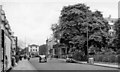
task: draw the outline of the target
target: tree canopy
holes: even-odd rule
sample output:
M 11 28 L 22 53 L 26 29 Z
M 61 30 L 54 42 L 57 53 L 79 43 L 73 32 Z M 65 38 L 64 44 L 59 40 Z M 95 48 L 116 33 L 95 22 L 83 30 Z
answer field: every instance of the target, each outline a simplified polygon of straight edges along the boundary
M 120 17 L 115 23 L 116 36 L 116 40 L 115 38 L 114 42 L 119 50 L 120 48 Z
M 40 54 L 46 55 L 47 51 L 47 49 L 46 44 L 44 44 L 40 46 L 39 49 L 39 54 L 42 55 Z
M 78 4 L 74 5 L 71 5 L 63 7 L 63 9 L 61 11 L 61 16 L 59 18 L 59 23 L 55 25 L 56 24 L 52 25 L 55 27 L 51 27 L 54 29 L 52 29 L 54 33 L 54 36 L 58 39 L 60 39 L 60 43 L 63 43 L 68 46 L 68 48 L 74 49 L 73 48 L 80 50 L 85 51 L 86 51 L 87 43 L 87 30 L 88 32 L 88 37 L 89 41 L 88 39 L 89 44 L 88 45 L 89 47 L 93 45 L 94 47 L 98 48 L 105 47 L 107 43 L 108 33 L 107 35 L 108 31 L 108 23 L 103 17 L 103 16 L 100 11 L 98 11 L 92 12 L 89 8 L 89 7 L 84 4 Z

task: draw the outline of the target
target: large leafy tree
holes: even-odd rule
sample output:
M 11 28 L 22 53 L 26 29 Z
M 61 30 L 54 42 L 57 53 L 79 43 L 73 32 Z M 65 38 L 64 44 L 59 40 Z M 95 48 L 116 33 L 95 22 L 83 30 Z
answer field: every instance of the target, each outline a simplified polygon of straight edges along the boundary
M 68 47 L 72 49 L 76 49 L 84 51 L 86 54 L 87 52 L 86 53 L 87 46 L 87 34 L 88 32 L 88 37 L 89 47 L 91 46 L 95 46 L 97 48 L 105 47 L 107 43 L 107 41 L 108 33 L 107 35 L 108 29 L 108 23 L 103 17 L 100 11 L 91 12 L 93 11 L 89 10 L 89 7 L 83 4 L 75 4 L 77 5 L 72 5 L 63 7 L 63 9 L 62 9 L 60 18 L 59 23 L 54 29 L 55 29 L 54 31 L 54 35 L 58 35 L 56 36 L 59 37 L 61 43 L 63 43 L 68 46 Z
M 116 36 L 116 39 L 114 41 L 115 45 L 116 43 L 117 49 L 120 49 L 120 17 L 115 23 Z
M 43 54 L 46 55 L 47 53 L 47 48 L 46 44 L 42 44 L 44 45 L 40 45 L 39 50 L 39 54 Z

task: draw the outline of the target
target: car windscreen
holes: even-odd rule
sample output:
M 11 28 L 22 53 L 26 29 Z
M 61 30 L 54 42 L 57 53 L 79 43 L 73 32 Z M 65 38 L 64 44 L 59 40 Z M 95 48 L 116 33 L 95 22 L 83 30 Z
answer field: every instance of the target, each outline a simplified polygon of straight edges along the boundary
M 46 56 L 44 55 L 40 55 L 40 57 L 44 58 Z

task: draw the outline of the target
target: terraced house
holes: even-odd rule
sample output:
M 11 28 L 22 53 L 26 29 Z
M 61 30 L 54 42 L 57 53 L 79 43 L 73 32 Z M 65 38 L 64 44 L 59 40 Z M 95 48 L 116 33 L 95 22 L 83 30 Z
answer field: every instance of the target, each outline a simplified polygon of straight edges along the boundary
M 7 19 L 6 18 L 4 10 L 2 9 L 2 5 L 0 5 L 0 71 L 3 71 L 1 70 L 5 71 L 11 68 L 12 66 L 12 55 L 13 55 L 17 54 L 15 53 L 16 49 L 16 45 L 15 36 L 13 36 L 13 32 L 12 31 L 9 23 Z

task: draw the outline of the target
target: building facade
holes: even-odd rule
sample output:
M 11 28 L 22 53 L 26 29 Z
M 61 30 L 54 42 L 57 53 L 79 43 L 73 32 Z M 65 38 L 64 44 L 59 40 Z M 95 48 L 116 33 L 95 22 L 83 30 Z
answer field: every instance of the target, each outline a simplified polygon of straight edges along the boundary
M 104 18 L 108 21 L 109 27 L 109 31 L 108 32 L 111 37 L 114 37 L 116 32 L 114 28 L 114 24 L 117 20 L 117 18 L 111 18 L 111 14 L 108 18 Z
M 1 30 L 1 26 L 2 22 L 1 15 L 2 6 L 0 6 L 0 72 L 2 71 L 3 64 L 2 63 L 3 57 L 3 53 L 2 42 L 2 38 L 1 34 L 2 34 Z
M 39 45 L 31 44 L 33 45 L 28 45 L 28 49 L 29 55 L 33 56 L 32 57 L 40 55 L 39 54 Z
M 2 9 L 2 5 L 0 5 L 0 71 L 2 69 L 4 71 L 10 69 L 12 66 L 12 54 L 13 50 L 12 52 L 14 45 L 13 46 L 14 42 L 14 37 L 13 39 L 14 35 L 13 37 L 13 31 L 12 33 L 11 28 L 7 19 L 6 18 L 4 10 Z
M 55 49 L 52 47 L 56 44 L 56 40 L 52 34 L 46 41 L 47 49 L 48 56 L 49 55 L 55 55 Z

